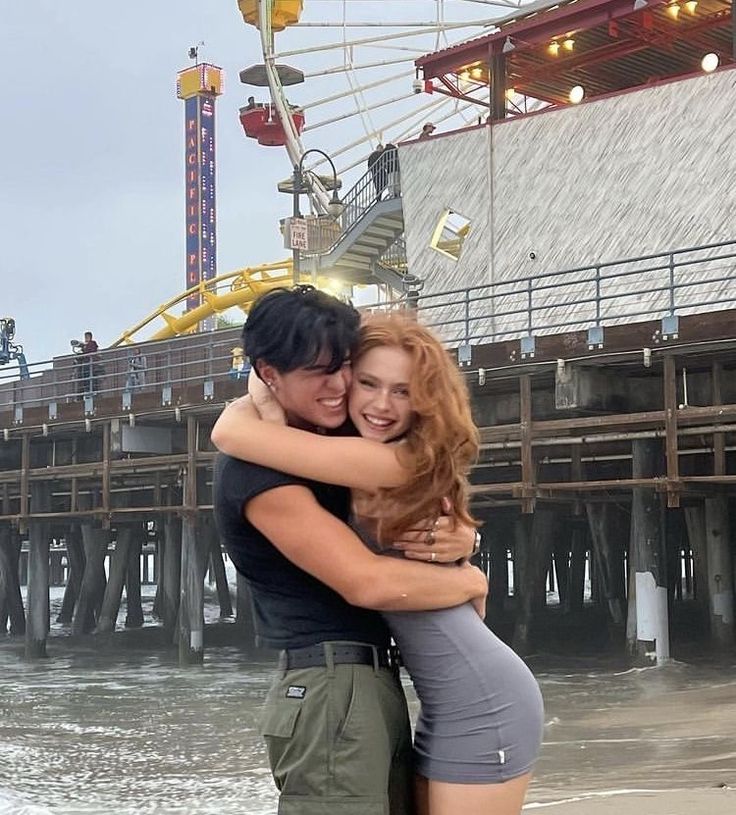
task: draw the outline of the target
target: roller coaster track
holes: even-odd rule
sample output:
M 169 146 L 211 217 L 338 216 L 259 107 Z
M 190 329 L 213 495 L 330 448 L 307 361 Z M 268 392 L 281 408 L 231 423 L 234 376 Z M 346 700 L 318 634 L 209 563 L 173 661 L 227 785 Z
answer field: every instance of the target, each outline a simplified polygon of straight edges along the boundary
M 199 323 L 207 318 L 235 307 L 247 313 L 254 300 L 262 294 L 272 289 L 293 284 L 291 259 L 285 261 L 245 268 L 224 274 L 198 284 L 161 305 L 142 320 L 122 333 L 109 347 L 117 347 L 139 341 L 141 332 L 160 317 L 164 324 L 150 336 L 146 337 L 147 341 L 165 339 L 197 331 Z M 200 294 L 201 305 L 178 316 L 169 311 L 194 294 Z M 329 281 L 320 279 L 318 285 L 329 288 Z

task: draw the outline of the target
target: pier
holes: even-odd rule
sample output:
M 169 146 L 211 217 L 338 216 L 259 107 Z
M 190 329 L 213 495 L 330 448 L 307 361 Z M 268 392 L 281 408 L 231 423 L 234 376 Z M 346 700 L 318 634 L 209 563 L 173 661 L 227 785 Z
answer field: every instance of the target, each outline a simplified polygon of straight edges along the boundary
M 706 648 L 731 648 L 733 641 L 733 488 L 736 481 L 736 331 L 734 245 L 724 244 L 617 263 L 615 270 L 576 271 L 580 286 L 571 292 L 568 273 L 508 282 L 503 290 L 480 287 L 418 296 L 416 315 L 445 335 L 467 380 L 482 441 L 481 457 L 472 473 L 473 509 L 484 522 L 481 560 L 491 582 L 488 618 L 522 653 L 563 644 L 553 638 L 571 632 L 585 648 L 602 637 L 640 663 L 669 659 L 671 641 L 694 640 Z M 48 587 L 61 578 L 60 551 L 64 551 L 65 596 L 60 620 L 76 635 L 96 637 L 115 630 L 123 590 L 127 599 L 126 627 L 142 626 L 140 583 L 156 581 L 155 609 L 168 642 L 177 644 L 182 664 L 201 662 L 204 651 L 203 584 L 208 567 L 215 579 L 223 618 L 234 614 L 239 642 L 253 642 L 247 591 L 241 583 L 231 604 L 220 544 L 212 520 L 212 425 L 225 402 L 245 392 L 244 370 L 233 367 L 240 332 L 231 329 L 136 345 L 145 358 L 145 377 L 131 380 L 131 347 L 101 351 L 82 382 L 76 356 L 59 357 L 46 366 L 31 364 L 31 379 L 0 382 L 0 624 L 10 637 L 23 637 L 28 658 L 44 657 L 49 633 Z M 692 313 L 692 257 L 705 256 L 722 271 L 701 272 L 701 290 L 713 292 L 713 280 L 730 283 L 720 294 L 699 297 L 698 313 Z M 630 321 L 631 286 L 648 291 L 651 319 Z M 566 325 L 543 328 L 539 318 L 554 311 L 570 315 Z M 596 297 L 613 315 L 619 306 L 622 320 L 595 321 Z M 607 296 L 633 269 L 638 273 L 625 294 Z M 28 583 L 26 604 L 21 603 L 20 572 Z M 580 309 L 591 301 L 594 319 L 586 320 Z

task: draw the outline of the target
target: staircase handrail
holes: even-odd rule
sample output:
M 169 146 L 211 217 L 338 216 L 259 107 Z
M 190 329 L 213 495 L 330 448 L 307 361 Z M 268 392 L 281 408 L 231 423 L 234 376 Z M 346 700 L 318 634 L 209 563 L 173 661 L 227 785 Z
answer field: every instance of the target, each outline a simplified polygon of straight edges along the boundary
M 340 234 L 327 248 L 322 248 L 322 241 L 317 241 L 318 250 L 313 254 L 326 254 L 333 250 L 351 229 L 379 202 L 401 197 L 398 152 L 395 148 L 387 148 L 341 199 L 343 210 L 341 215 L 336 219 L 340 226 Z M 311 254 L 308 250 L 305 254 Z

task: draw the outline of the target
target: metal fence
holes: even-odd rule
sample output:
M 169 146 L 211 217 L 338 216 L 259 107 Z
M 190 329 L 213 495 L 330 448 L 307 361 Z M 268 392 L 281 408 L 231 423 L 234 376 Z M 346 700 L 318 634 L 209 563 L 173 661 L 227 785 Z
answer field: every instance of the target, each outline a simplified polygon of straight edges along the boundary
M 601 344 L 603 327 L 644 320 L 662 319 L 662 334 L 676 334 L 679 315 L 718 311 L 736 307 L 736 242 L 724 242 L 553 273 L 521 277 L 488 285 L 424 294 L 420 292 L 396 301 L 364 307 L 368 311 L 415 307 L 420 321 L 434 329 L 450 347 L 460 348 L 460 361 L 469 362 L 469 349 L 474 345 L 520 338 L 522 354 L 532 352 L 534 336 L 587 328 L 590 343 Z M 215 380 L 246 379 L 248 367 L 234 351 L 241 345 L 238 328 L 139 345 L 146 361 L 142 370 L 133 368 L 134 346 L 102 350 L 89 359 L 75 354 L 29 364 L 30 379 L 20 380 L 18 368 L 0 368 L 0 410 L 16 410 L 16 421 L 21 422 L 23 409 L 48 405 L 50 421 L 61 403 L 83 401 L 86 414 L 92 412 L 95 398 L 118 396 L 123 409 L 130 409 L 137 394 L 155 392 L 160 394 L 162 405 L 171 404 L 175 388 L 202 386 L 202 401 L 212 398 Z
M 475 287 L 423 294 L 416 300 L 420 319 L 438 332 L 449 345 L 462 346 L 516 339 L 527 342 L 540 335 L 588 329 L 591 344 L 601 344 L 604 327 L 646 320 L 662 320 L 663 334 L 676 335 L 680 315 L 728 309 L 736 306 L 736 242 L 729 241 L 572 269 L 515 278 Z
M 378 260 L 378 264 L 383 267 L 405 276 L 408 272 L 408 264 L 405 239 L 402 236 L 396 240 Z
M 214 382 L 222 379 L 245 379 L 249 370 L 242 357 L 233 351 L 240 347 L 239 329 L 229 329 L 140 345 L 101 350 L 91 355 L 73 354 L 48 360 L 29 363 L 30 379 L 20 379 L 17 368 L 0 369 L 0 410 L 15 411 L 15 422 L 21 423 L 23 409 L 48 406 L 49 420 L 55 420 L 60 405 L 75 402 L 82 402 L 85 414 L 92 415 L 97 399 L 119 397 L 121 410 L 131 410 L 140 394 L 159 394 L 162 406 L 172 405 L 177 390 L 201 387 L 202 401 L 210 400 L 214 393 Z M 134 349 L 140 349 L 141 355 L 137 357 Z

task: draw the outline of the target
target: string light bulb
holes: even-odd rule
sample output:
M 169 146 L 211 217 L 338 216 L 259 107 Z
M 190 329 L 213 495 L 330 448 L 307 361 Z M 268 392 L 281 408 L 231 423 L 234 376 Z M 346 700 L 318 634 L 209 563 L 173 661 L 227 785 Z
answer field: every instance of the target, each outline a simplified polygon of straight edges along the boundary
M 692 15 L 694 15 L 698 4 L 697 0 L 687 0 L 685 6 L 688 12 Z
M 515 88 L 511 87 L 506 89 L 505 94 L 506 99 L 510 101 L 511 100 L 512 100 L 516 93 Z
M 481 79 L 483 74 L 483 69 L 479 66 L 475 66 L 471 71 L 471 75 L 473 79 Z
M 583 99 L 585 95 L 585 89 L 580 85 L 576 85 L 570 90 L 569 95 L 569 100 L 572 104 L 576 104 L 580 103 Z
M 680 10 L 680 6 L 677 2 L 667 5 L 667 12 L 673 19 L 677 19 L 679 15 Z
M 567 51 L 573 51 L 575 43 L 575 40 L 571 38 L 566 38 L 563 42 L 563 48 Z
M 716 70 L 719 66 L 720 60 L 717 54 L 711 52 L 704 56 L 701 61 L 701 66 L 704 72 L 710 73 Z
M 554 41 L 549 44 L 548 49 L 549 53 L 556 57 L 559 54 L 560 46 L 559 42 Z

